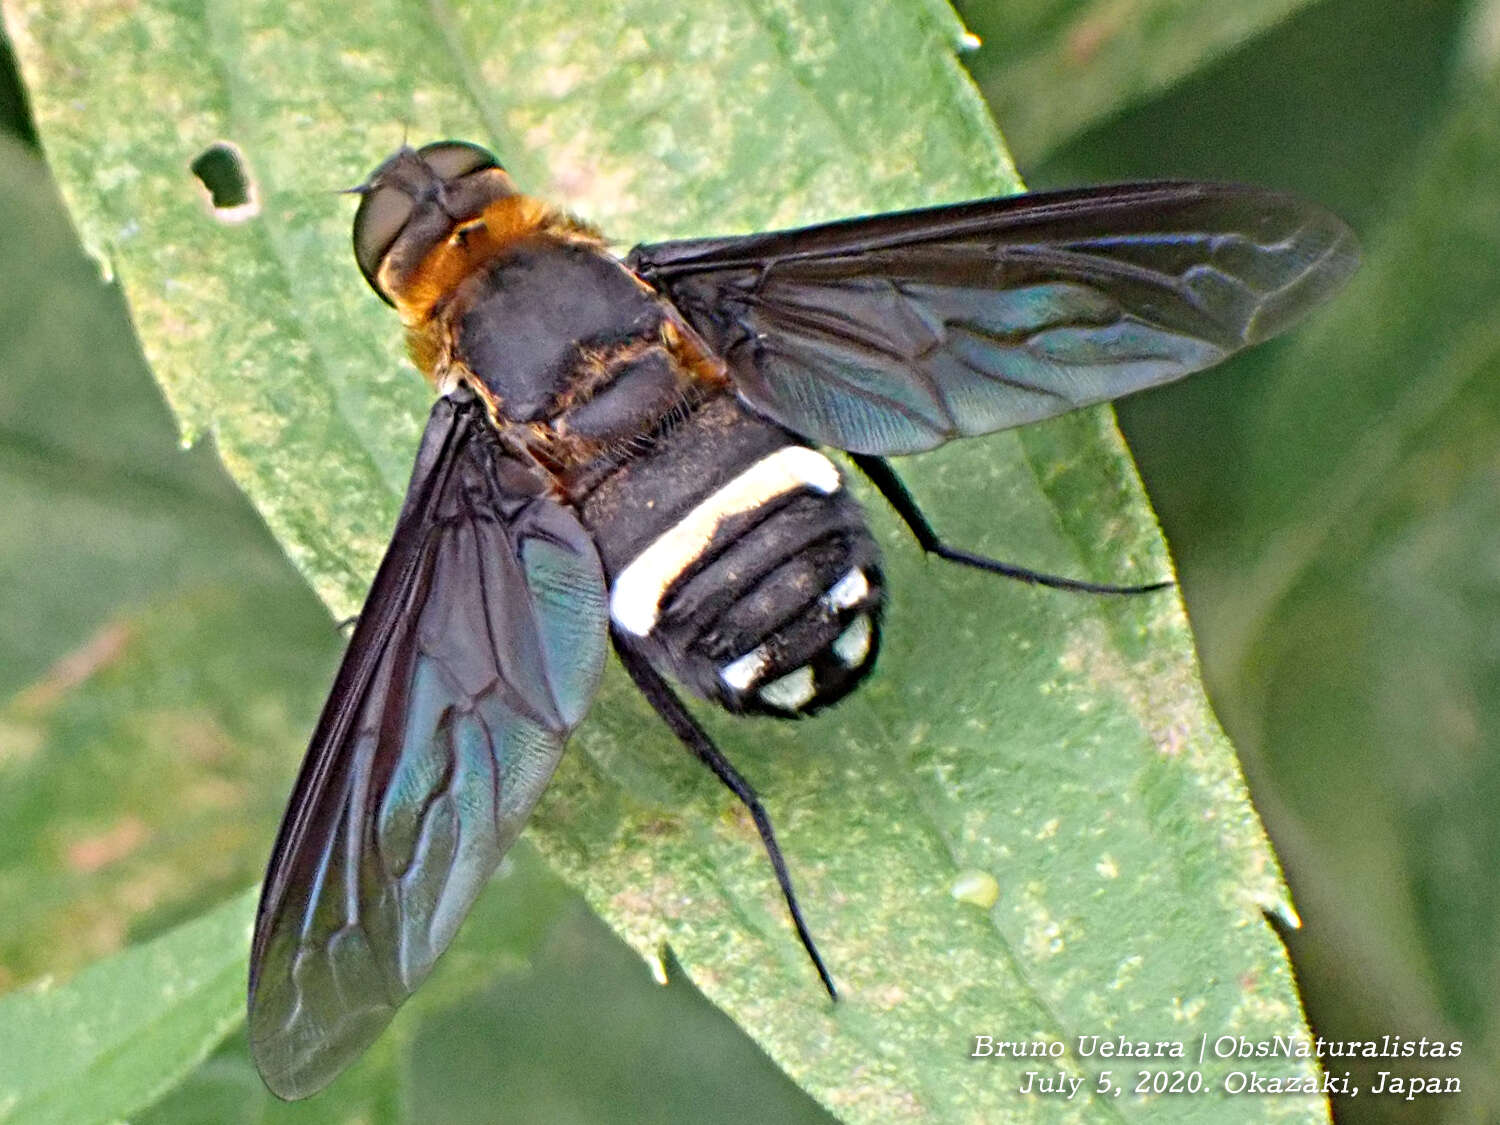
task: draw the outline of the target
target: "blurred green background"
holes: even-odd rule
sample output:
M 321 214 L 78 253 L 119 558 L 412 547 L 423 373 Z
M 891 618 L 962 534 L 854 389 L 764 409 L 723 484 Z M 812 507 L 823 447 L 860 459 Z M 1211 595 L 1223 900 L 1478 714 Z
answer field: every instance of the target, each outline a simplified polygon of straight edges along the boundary
M 1334 1102 L 1341 1122 L 1474 1122 L 1500 1119 L 1495 922 L 1500 903 L 1500 757 L 1494 721 L 1500 695 L 1500 6 L 1457 0 L 1334 0 L 1264 3 L 970 2 L 959 9 L 984 46 L 964 56 L 1033 188 L 1154 176 L 1241 179 L 1292 189 L 1334 207 L 1361 232 L 1368 264 L 1335 311 L 1220 373 L 1134 398 L 1118 413 L 1175 555 L 1210 689 L 1286 869 L 1305 926 L 1286 935 L 1313 1029 L 1333 1039 L 1425 1036 L 1464 1042 L 1463 1060 L 1426 1069 L 1463 1075 L 1464 1096 L 1416 1103 L 1370 1098 Z M 287 751 L 305 740 L 343 639 L 205 445 L 177 455 L 175 429 L 135 345 L 124 304 L 78 247 L 38 155 L 8 53 L 0 72 L 0 624 L 0 989 L 76 967 L 193 916 L 254 881 L 283 799 Z M 533 904 L 500 928 L 479 995 L 423 998 L 429 1014 L 360 1065 L 377 1077 L 405 1067 L 408 1082 L 347 1082 L 313 1106 L 281 1107 L 262 1090 L 235 1037 L 143 1119 L 154 1123 L 307 1120 L 576 1121 L 827 1120 L 738 1030 L 678 979 L 665 989 L 522 849 L 509 876 Z M 498 1088 L 506 1104 L 471 1100 Z

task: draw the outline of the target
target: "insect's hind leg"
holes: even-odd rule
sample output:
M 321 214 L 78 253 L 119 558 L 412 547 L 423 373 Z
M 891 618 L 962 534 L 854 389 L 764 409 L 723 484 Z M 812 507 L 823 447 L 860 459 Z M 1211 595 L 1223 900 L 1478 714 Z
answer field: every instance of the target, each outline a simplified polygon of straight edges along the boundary
M 938 536 L 899 477 L 884 458 L 850 452 L 849 457 L 871 481 L 905 522 L 924 551 L 950 561 L 1032 584 L 1058 589 L 1089 593 L 1131 595 L 1151 593 L 1174 585 L 1171 580 L 1138 585 L 1102 584 L 1047 574 L 982 556 L 947 545 Z
M 776 839 L 770 820 L 755 791 L 715 745 L 667 683 L 645 659 L 615 633 L 612 637 L 617 655 L 637 687 L 676 736 L 737 797 L 750 813 L 769 858 L 798 936 L 830 997 L 837 1001 L 836 988 L 802 916 L 785 862 Z

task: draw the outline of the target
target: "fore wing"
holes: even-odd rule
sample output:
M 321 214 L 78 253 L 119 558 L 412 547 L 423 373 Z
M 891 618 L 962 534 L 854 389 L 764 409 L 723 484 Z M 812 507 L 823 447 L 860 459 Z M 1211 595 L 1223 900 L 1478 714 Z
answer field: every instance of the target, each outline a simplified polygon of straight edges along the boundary
M 269 1087 L 283 1098 L 304 1097 L 325 1085 L 364 1050 L 433 967 L 544 789 L 600 681 L 606 641 L 606 584 L 594 544 L 570 509 L 547 497 L 544 480 L 500 449 L 477 402 L 462 392 L 439 401 L 430 416 L 403 511 L 310 745 L 271 859 L 256 921 L 250 974 L 249 1027 L 254 1058 Z
M 867 455 L 908 454 L 952 439 L 1013 427 L 1179 378 L 1280 332 L 1339 289 L 1358 263 L 1354 235 L 1337 217 L 1303 200 L 1255 188 L 1222 184 L 1156 183 L 1031 194 L 858 219 L 769 234 L 661 243 L 635 248 L 627 263 L 672 300 L 686 319 L 728 363 L 739 394 L 755 409 L 813 440 Z

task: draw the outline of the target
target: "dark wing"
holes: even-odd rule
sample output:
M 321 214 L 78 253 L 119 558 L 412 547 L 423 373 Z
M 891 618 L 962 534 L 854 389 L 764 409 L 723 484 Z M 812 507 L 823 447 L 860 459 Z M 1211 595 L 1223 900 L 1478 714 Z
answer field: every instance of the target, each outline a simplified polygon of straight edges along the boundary
M 544 480 L 500 449 L 478 403 L 464 392 L 433 407 L 403 511 L 311 743 L 273 853 L 256 920 L 250 972 L 249 1029 L 255 1062 L 271 1090 L 288 1099 L 320 1090 L 365 1049 L 427 975 L 541 795 L 599 683 L 606 644 L 606 584 L 594 544 L 572 511 L 547 497 Z
M 1234 351 L 1277 334 L 1338 289 L 1358 264 L 1354 236 L 1340 220 L 1315 205 L 1284 195 L 1237 185 L 1156 183 L 1033 194 L 857 219 L 784 232 L 646 245 L 632 251 L 627 264 L 665 293 L 729 365 L 739 394 L 755 409 L 813 440 L 863 454 L 908 454 L 949 440 L 1015 426 L 1177 379 L 1218 362 Z

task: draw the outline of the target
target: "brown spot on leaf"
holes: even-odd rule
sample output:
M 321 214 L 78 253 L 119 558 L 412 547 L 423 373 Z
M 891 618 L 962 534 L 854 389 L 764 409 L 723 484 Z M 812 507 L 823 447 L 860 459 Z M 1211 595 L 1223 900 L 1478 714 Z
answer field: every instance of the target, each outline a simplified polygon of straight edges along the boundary
M 69 692 L 81 685 L 98 672 L 117 662 L 124 652 L 132 636 L 132 630 L 123 622 L 111 622 L 99 629 L 81 645 L 58 659 L 40 679 L 17 694 L 13 705 L 19 713 L 34 716 L 50 710 Z
M 74 841 L 67 846 L 65 855 L 67 866 L 76 873 L 89 874 L 128 856 L 140 847 L 150 835 L 147 825 L 137 817 L 126 816 L 102 833 Z
M 674 836 L 680 833 L 682 829 L 681 821 L 676 818 L 663 816 L 659 816 L 646 821 L 639 830 L 639 835 L 644 838 L 657 838 Z
M 1090 64 L 1099 51 L 1119 34 L 1129 19 L 1129 9 L 1132 5 L 1127 3 L 1107 6 L 1094 12 L 1077 22 L 1069 31 L 1065 40 L 1065 51 L 1068 62 L 1079 69 Z

